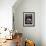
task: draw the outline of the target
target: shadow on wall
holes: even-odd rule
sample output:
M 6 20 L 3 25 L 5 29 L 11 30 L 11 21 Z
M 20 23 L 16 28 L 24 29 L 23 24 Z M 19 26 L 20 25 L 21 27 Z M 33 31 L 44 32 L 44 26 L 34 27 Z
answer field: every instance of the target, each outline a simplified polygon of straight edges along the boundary
M 12 7 L 13 11 L 14 10 L 24 1 L 22 0 L 17 0 L 16 2 Z

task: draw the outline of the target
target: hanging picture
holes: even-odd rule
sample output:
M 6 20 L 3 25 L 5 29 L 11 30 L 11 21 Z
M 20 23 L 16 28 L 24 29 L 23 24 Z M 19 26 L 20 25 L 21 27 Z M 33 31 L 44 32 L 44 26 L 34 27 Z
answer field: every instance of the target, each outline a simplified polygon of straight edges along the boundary
M 31 27 L 35 26 L 35 12 L 23 12 L 23 26 L 26 27 Z

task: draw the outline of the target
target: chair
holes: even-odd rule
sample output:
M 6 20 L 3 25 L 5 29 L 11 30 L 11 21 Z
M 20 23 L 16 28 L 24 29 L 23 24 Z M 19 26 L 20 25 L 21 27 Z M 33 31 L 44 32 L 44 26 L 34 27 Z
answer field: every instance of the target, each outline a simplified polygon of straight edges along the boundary
M 35 43 L 31 40 L 26 40 L 25 42 L 25 46 L 35 46 Z
M 15 38 L 16 46 L 22 46 L 22 33 L 15 33 Z

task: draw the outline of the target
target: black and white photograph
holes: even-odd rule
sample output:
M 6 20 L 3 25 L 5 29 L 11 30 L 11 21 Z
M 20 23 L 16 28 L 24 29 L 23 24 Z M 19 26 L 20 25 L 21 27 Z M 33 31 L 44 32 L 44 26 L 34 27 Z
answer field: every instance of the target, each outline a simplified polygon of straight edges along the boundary
M 25 14 L 25 24 L 32 24 L 32 14 Z
M 24 12 L 23 15 L 23 26 L 28 26 L 26 27 L 33 26 L 35 25 L 35 12 Z

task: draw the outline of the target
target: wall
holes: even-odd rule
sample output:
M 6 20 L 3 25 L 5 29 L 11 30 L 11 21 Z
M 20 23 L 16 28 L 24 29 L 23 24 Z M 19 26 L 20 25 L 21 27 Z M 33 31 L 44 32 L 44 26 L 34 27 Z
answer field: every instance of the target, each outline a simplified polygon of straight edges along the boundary
M 40 23 L 41 35 L 42 46 L 46 46 L 46 0 L 42 0 L 41 3 L 41 14 L 40 19 Z
M 14 5 L 13 10 L 15 22 L 14 21 L 15 26 L 15 30 L 16 28 L 18 32 L 22 32 L 23 34 L 24 39 L 27 39 L 25 38 L 29 39 L 34 40 L 36 45 L 37 46 L 41 46 L 41 35 L 40 31 L 41 33 L 40 28 L 40 14 L 41 6 L 40 2 L 42 1 L 39 0 L 23 0 L 23 2 L 22 0 L 20 4 L 16 3 L 17 5 L 18 6 Z M 23 12 L 35 12 L 35 27 L 24 27 L 23 24 Z M 17 1 L 20 2 L 19 0 Z
M 12 29 L 12 7 L 16 1 L 17 0 L 0 0 L 0 27 L 8 27 L 6 28 Z

